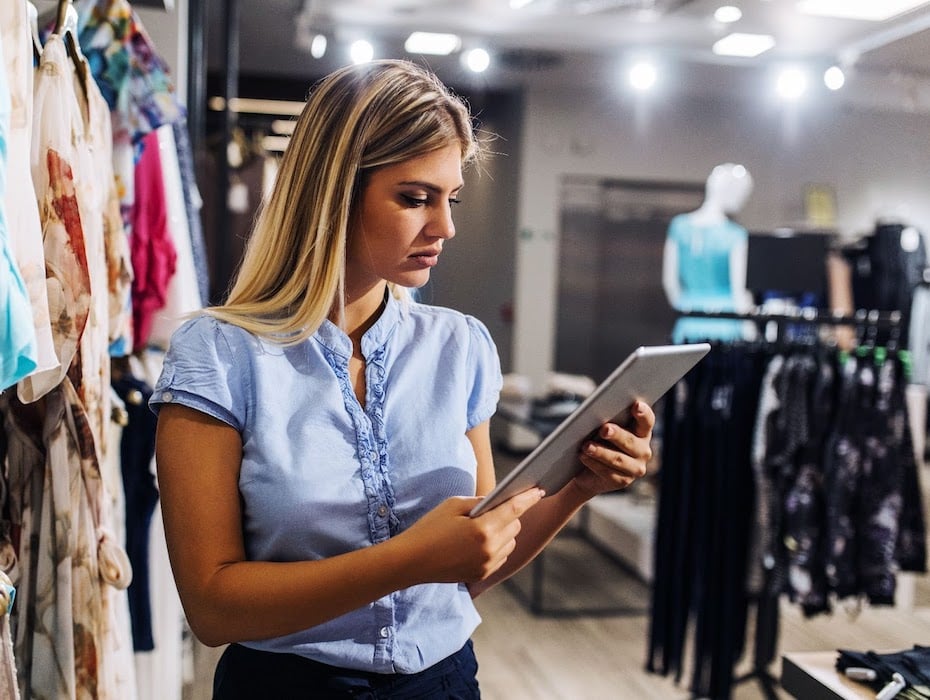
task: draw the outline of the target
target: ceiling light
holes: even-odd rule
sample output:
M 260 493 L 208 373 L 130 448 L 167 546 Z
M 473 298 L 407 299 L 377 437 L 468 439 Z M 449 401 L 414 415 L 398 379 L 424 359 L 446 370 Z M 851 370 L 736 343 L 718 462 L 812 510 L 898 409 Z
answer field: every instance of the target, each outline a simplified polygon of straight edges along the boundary
M 651 62 L 645 61 L 640 61 L 633 65 L 628 74 L 629 81 L 632 87 L 639 91 L 646 91 L 652 88 L 656 82 L 657 78 L 657 72 L 656 68 Z
M 351 44 L 349 52 L 352 61 L 356 64 L 361 64 L 372 60 L 374 53 L 373 47 L 368 41 L 360 39 L 355 41 Z
M 721 23 L 734 23 L 741 19 L 742 15 L 742 11 L 738 7 L 730 5 L 726 5 L 724 6 L 718 7 L 714 14 L 714 19 Z
M 473 72 L 478 73 L 484 72 L 490 66 L 490 56 L 487 51 L 481 48 L 474 48 L 465 53 L 463 57 L 463 61 L 466 67 Z
M 739 33 L 731 33 L 716 42 L 713 46 L 713 52 L 718 55 L 729 56 L 754 57 L 772 48 L 775 44 L 775 39 L 770 35 Z
M 405 51 L 412 54 L 447 55 L 457 50 L 461 44 L 460 38 L 456 34 L 423 32 L 416 31 L 410 34 L 404 44 Z
M 783 99 L 793 101 L 798 99 L 806 92 L 808 81 L 806 72 L 798 68 L 786 68 L 779 74 L 776 85 L 776 89 L 779 96 Z
M 313 58 L 319 59 L 323 57 L 325 54 L 327 46 L 327 39 L 325 35 L 321 34 L 316 34 L 313 38 L 310 45 L 310 52 Z
M 832 66 L 826 70 L 823 77 L 825 86 L 829 89 L 833 91 L 841 89 L 845 83 L 845 75 L 842 69 L 838 66 Z
M 874 21 L 882 21 L 922 6 L 928 4 L 928 0 L 799 0 L 796 5 L 796 9 L 800 12 L 813 15 L 841 18 Z

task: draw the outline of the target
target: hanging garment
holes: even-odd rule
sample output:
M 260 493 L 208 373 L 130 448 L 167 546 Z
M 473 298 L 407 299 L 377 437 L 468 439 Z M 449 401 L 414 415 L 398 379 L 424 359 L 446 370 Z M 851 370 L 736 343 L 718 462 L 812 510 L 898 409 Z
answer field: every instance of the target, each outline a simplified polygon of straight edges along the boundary
M 6 205 L 5 194 L 7 167 L 7 142 L 12 111 L 9 86 L 6 80 L 6 69 L 1 69 L 0 74 L 0 326 L 2 342 L 0 349 L 0 391 L 10 387 L 35 370 L 37 363 L 36 333 L 29 295 L 11 250 L 6 220 Z M 2 43 L 0 43 L 0 55 L 2 55 Z
M 83 0 L 75 4 L 78 12 L 79 43 L 113 115 L 114 167 L 121 195 L 121 208 L 127 226 L 134 199 L 134 166 L 139 154 L 137 147 L 141 138 L 160 126 L 178 120 L 183 114 L 167 65 L 157 52 L 128 0 Z
M 125 542 L 133 573 L 133 582 L 128 588 L 133 647 L 137 651 L 150 651 L 154 649 L 149 568 L 151 520 L 158 500 L 158 492 L 151 466 L 155 448 L 156 417 L 148 408 L 148 400 L 152 394 L 151 386 L 130 374 L 126 374 L 114 380 L 114 388 L 124 402 L 127 418 L 127 426 L 122 436 L 120 452 L 121 471 L 126 503 Z
M 30 151 L 32 131 L 34 71 L 31 33 L 25 0 L 13 0 L 0 4 L 0 35 L 3 59 L 9 81 L 11 104 L 11 118 L 7 141 L 7 172 L 13 175 L 6 178 L 5 209 L 10 248 L 28 293 L 36 341 L 36 371 L 54 370 L 59 364 L 54 348 L 49 316 L 42 234 L 35 191 L 31 177 L 22 177 L 15 174 L 30 172 Z
M 168 208 L 157 132 L 152 132 L 142 138 L 142 152 L 135 174 L 135 186 L 137 195 L 132 212 L 131 258 L 135 275 L 132 288 L 133 330 L 133 348 L 141 349 L 147 346 L 156 313 L 165 307 L 170 283 L 176 271 L 177 254 L 168 225 Z
M 91 284 L 84 233 L 74 180 L 74 169 L 77 165 L 77 151 L 73 142 L 83 136 L 84 128 L 71 77 L 73 71 L 63 41 L 54 34 L 46 42 L 37 76 L 32 149 L 32 175 L 41 206 L 49 310 L 52 323 L 54 348 L 60 364 L 56 369 L 33 374 L 23 381 L 19 392 L 27 402 L 34 401 L 48 393 L 62 381 L 79 349 L 79 344 L 91 310 Z
M 9 483 L 19 485 L 10 494 L 10 512 L 20 520 L 14 524 L 20 540 L 22 580 L 16 584 L 27 616 L 17 624 L 16 653 L 22 675 L 19 683 L 26 697 L 119 698 L 118 690 L 108 683 L 113 676 L 112 659 L 107 655 L 115 612 L 107 586 L 125 589 L 132 578 L 127 556 L 113 535 L 108 498 L 101 477 L 91 430 L 76 391 L 67 377 L 45 397 L 41 424 L 34 425 L 35 412 L 8 396 L 3 408 L 8 445 Z
M 184 188 L 173 130 L 169 124 L 156 130 L 161 166 L 161 172 L 167 212 L 167 235 L 176 254 L 174 274 L 170 277 L 165 294 L 165 303 L 153 313 L 150 329 L 146 343 L 167 349 L 171 335 L 183 323 L 186 314 L 202 308 L 202 302 L 193 247 L 185 209 Z

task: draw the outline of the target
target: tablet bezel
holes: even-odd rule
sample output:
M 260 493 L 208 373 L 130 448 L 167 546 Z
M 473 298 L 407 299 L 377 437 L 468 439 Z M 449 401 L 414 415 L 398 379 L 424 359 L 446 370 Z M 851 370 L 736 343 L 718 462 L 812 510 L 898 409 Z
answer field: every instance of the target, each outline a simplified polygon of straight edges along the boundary
M 603 423 L 612 422 L 622 425 L 629 419 L 629 409 L 635 400 L 642 400 L 652 405 L 707 354 L 711 347 L 707 342 L 675 345 L 641 346 L 635 350 L 568 416 L 528 455 L 498 483 L 496 487 L 471 510 L 470 515 L 474 517 L 498 505 L 509 498 L 532 487 L 542 487 L 548 496 L 554 494 L 570 481 L 583 467 L 578 458 L 581 446 Z

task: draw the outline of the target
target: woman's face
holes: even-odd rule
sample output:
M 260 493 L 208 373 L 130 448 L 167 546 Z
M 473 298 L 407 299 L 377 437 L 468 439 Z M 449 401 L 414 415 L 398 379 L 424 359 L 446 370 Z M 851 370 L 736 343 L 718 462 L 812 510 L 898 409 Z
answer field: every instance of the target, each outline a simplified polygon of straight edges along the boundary
M 353 220 L 353 227 L 349 233 L 346 275 L 348 287 L 358 293 L 385 281 L 412 288 L 424 285 L 429 279 L 430 271 L 437 263 L 444 241 L 455 236 L 451 210 L 463 185 L 460 150 L 457 145 L 451 145 L 416 158 L 375 170 L 369 177 L 361 197 L 360 208 Z

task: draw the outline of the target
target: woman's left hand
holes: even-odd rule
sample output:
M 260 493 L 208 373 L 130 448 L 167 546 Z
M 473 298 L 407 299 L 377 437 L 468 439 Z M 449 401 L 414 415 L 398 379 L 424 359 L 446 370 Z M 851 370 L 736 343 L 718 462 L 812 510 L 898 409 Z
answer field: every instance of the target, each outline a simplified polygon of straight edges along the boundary
M 650 405 L 637 400 L 631 408 L 631 425 L 627 430 L 613 423 L 607 423 L 599 429 L 598 439 L 585 442 L 581 447 L 580 460 L 586 468 L 574 478 L 574 485 L 589 498 L 598 494 L 625 488 L 646 474 L 646 466 L 652 455 L 651 440 L 655 417 Z

